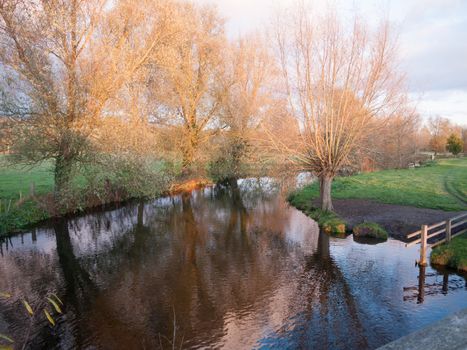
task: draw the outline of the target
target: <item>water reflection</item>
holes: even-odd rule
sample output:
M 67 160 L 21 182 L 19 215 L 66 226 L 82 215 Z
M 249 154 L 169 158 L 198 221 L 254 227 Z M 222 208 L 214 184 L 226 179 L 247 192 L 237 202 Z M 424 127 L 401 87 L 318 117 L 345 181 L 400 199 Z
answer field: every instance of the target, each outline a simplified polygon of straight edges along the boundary
M 0 290 L 12 293 L 16 298 L 0 301 L 0 333 L 11 334 L 21 345 L 26 317 L 17 300 L 25 298 L 35 304 L 51 293 L 59 295 L 65 303 L 64 313 L 53 330 L 44 319 L 34 326 L 29 348 L 93 348 L 116 349 L 143 348 L 172 348 L 173 343 L 184 348 L 330 348 L 363 349 L 374 348 L 432 321 L 467 303 L 463 289 L 452 289 L 444 300 L 424 300 L 431 310 L 401 300 L 402 288 L 417 278 L 418 271 L 411 267 L 416 254 L 393 241 L 376 245 L 360 245 L 351 238 L 339 239 L 319 233 L 317 225 L 299 212 L 287 206 L 278 193 L 281 189 L 268 179 L 247 179 L 228 187 L 208 188 L 188 194 L 132 204 L 118 209 L 54 223 L 49 227 L 38 228 L 28 235 L 14 237 L 1 244 Z M 436 273 L 428 268 L 426 276 Z
M 441 269 L 435 272 L 426 273 L 427 267 L 419 265 L 417 269 L 419 270 L 418 277 L 418 286 L 403 287 L 404 294 L 403 299 L 405 301 L 413 301 L 415 300 L 420 304 L 424 302 L 426 296 L 447 295 L 449 291 L 455 291 L 459 289 L 467 289 L 467 280 L 463 277 L 452 273 L 452 271 L 445 269 Z

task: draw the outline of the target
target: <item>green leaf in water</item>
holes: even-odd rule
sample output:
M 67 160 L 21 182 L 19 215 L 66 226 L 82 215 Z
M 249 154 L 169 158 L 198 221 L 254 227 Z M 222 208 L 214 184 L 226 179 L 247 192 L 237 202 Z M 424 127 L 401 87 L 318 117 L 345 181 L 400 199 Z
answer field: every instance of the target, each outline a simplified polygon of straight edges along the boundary
M 63 306 L 64 305 L 62 301 L 60 299 L 56 294 L 52 293 L 51 295 Z
M 0 297 L 5 298 L 11 298 L 11 294 L 2 292 L 0 292 Z
M 45 308 L 44 311 L 44 312 L 48 320 L 52 325 L 53 326 L 55 326 L 55 322 L 51 315 L 50 314 Z
M 53 306 L 58 313 L 62 313 L 62 311 L 60 307 L 57 303 L 58 302 L 56 302 L 50 298 L 47 298 L 47 299 Z
M 33 315 L 34 313 L 32 308 L 29 303 L 25 300 L 23 300 L 23 303 L 26 309 L 30 315 Z
M 5 335 L 0 333 L 0 339 L 3 339 L 11 343 L 14 343 L 14 340 L 11 338 Z

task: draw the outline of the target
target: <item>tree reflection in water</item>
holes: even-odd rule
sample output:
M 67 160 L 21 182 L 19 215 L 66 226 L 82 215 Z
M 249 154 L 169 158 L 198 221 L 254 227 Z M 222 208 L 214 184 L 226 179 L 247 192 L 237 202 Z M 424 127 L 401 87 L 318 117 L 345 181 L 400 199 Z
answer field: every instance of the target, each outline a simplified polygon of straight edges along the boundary
M 382 285 L 368 292 L 371 299 L 363 302 L 355 290 L 361 291 L 358 279 L 342 269 L 342 262 L 337 260 L 328 236 L 319 233 L 317 225 L 299 212 L 288 207 L 282 198 L 277 196 L 277 188 L 267 179 L 249 179 L 222 186 L 209 188 L 178 196 L 161 198 L 151 202 L 139 202 L 114 210 L 56 222 L 49 228 L 38 228 L 30 238 L 13 237 L 3 244 L 0 268 L 0 291 L 9 291 L 16 296 L 34 302 L 53 292 L 60 296 L 65 304 L 64 313 L 53 330 L 45 322 L 37 324 L 33 334 L 32 348 L 91 348 L 120 349 L 172 347 L 175 316 L 176 344 L 185 348 L 206 347 L 247 348 L 258 347 L 295 348 L 371 348 L 381 344 L 376 337 L 370 338 L 368 326 L 372 322 L 364 311 L 367 301 L 374 303 L 372 311 L 383 312 L 384 320 L 397 318 L 378 297 L 385 291 Z M 19 315 L 15 303 L 0 301 L 0 331 L 19 339 L 26 315 Z M 381 249 L 383 244 L 376 246 L 360 246 L 366 249 Z M 350 240 L 342 240 L 342 245 L 357 244 Z M 380 332 L 390 338 L 401 334 Z M 396 285 L 397 295 L 401 296 L 401 286 Z M 365 266 L 358 261 L 358 268 Z
M 330 236 L 322 232 L 318 236 L 317 250 L 313 253 L 304 257 L 304 268 L 297 287 L 297 295 L 293 300 L 300 300 L 301 304 L 298 309 L 297 313 L 289 318 L 293 324 L 286 324 L 271 338 L 263 339 L 262 343 L 266 346 L 281 343 L 288 348 L 321 348 L 338 349 L 342 348 L 361 349 L 367 349 L 368 345 L 364 336 L 364 330 L 360 321 L 355 300 L 345 279 L 330 253 Z

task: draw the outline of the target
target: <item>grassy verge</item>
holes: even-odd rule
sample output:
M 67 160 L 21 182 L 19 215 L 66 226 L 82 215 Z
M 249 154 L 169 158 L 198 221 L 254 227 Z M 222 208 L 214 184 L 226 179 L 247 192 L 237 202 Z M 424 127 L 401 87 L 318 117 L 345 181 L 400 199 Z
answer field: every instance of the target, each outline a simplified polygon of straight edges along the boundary
M 370 199 L 384 203 L 445 210 L 452 211 L 465 210 L 467 206 L 467 158 L 441 160 L 432 165 L 414 169 L 389 170 L 360 174 L 348 177 L 339 177 L 334 180 L 332 187 L 332 197 L 336 199 Z M 294 195 L 294 201 L 301 203 L 308 203 L 319 196 L 318 183 L 306 187 Z
M 434 248 L 430 256 L 430 260 L 433 265 L 439 265 L 446 266 L 457 269 L 461 271 L 467 272 L 467 233 L 465 233 L 455 238 L 448 244 L 443 244 L 439 246 Z
M 302 211 L 308 216 L 318 223 L 319 226 L 326 232 L 331 233 L 342 234 L 346 232 L 346 225 L 345 221 L 336 214 L 332 212 L 326 211 L 313 207 L 310 200 L 303 196 L 301 191 L 297 191 L 290 194 L 288 198 L 288 202 L 293 206 Z
M 388 234 L 386 230 L 376 223 L 370 222 L 365 222 L 358 225 L 353 228 L 353 232 L 354 236 L 361 237 L 366 237 L 373 238 L 381 240 L 387 240 L 388 236 Z

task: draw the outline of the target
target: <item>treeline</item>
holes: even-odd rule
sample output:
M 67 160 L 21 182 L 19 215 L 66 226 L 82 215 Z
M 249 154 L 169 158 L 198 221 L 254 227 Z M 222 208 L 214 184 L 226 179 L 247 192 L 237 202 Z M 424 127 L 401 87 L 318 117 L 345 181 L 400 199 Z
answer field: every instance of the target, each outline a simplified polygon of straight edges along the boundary
M 289 171 L 310 170 L 321 178 L 324 198 L 330 195 L 330 181 L 342 168 L 362 169 L 369 160 L 378 167 L 403 167 L 416 151 L 425 148 L 419 118 L 415 110 L 409 107 L 401 73 L 397 71 L 396 47 L 389 23 L 384 21 L 376 28 L 372 28 L 356 16 L 348 29 L 336 11 L 325 15 L 311 13 L 308 8 L 298 6 L 288 11 L 269 30 L 232 39 L 225 35 L 225 21 L 212 6 L 204 6 L 186 1 L 164 0 L 49 0 L 0 0 L 0 106 L 2 146 L 7 149 L 11 161 L 24 164 L 53 163 L 55 185 L 54 200 L 62 206 L 77 207 L 76 198 L 84 194 L 98 202 L 157 195 L 176 179 L 208 176 L 218 182 L 249 175 L 266 174 L 285 169 Z
M 86 177 L 88 186 L 95 193 L 109 186 L 120 187 L 122 197 L 152 195 L 162 190 L 176 176 L 194 176 L 209 173 L 218 180 L 233 176 L 242 176 L 248 163 L 259 163 L 256 140 L 261 139 L 259 127 L 266 115 L 285 108 L 271 84 L 277 72 L 269 51 L 260 37 L 252 35 L 229 41 L 224 32 L 224 21 L 214 8 L 176 1 L 94 1 L 65 0 L 41 2 L 1 0 L 0 5 L 2 98 L 1 105 L 4 135 L 13 161 L 30 164 L 53 160 L 56 198 L 69 202 L 74 179 L 77 175 Z
M 429 154 L 432 153 L 434 157 L 441 155 L 452 155 L 456 156 L 460 153 L 467 153 L 467 128 L 451 122 L 449 119 L 438 116 L 425 120 L 414 111 L 413 113 L 403 114 L 390 119 L 386 127 L 382 129 L 380 133 L 374 135 L 371 144 L 373 150 L 370 157 L 368 158 L 369 162 L 363 163 L 363 167 L 388 169 L 393 168 L 405 168 L 411 163 L 423 161 L 431 158 Z

